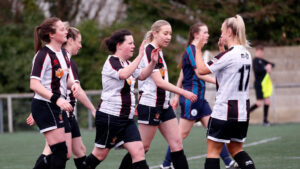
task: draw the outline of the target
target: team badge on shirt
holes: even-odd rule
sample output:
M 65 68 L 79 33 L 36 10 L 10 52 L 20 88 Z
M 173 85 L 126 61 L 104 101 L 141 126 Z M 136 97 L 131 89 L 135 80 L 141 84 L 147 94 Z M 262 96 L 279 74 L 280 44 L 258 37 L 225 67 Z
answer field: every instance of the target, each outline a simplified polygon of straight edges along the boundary
M 133 79 L 134 78 L 130 77 L 126 79 L 127 82 L 129 86 L 131 86 Z
M 61 78 L 64 74 L 64 73 L 63 69 L 60 68 L 56 70 L 55 74 L 57 78 Z
M 160 72 L 161 76 L 164 78 L 165 77 L 165 73 L 166 69 L 162 68 L 161 67 Z
M 196 116 L 198 112 L 197 111 L 196 109 L 192 109 L 191 114 L 192 116 Z

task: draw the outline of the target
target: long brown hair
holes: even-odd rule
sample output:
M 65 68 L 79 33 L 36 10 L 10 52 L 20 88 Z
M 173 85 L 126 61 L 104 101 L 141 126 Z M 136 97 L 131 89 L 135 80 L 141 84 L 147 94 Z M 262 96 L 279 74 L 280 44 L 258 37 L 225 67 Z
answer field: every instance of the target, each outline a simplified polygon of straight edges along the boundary
M 45 19 L 41 25 L 35 27 L 34 32 L 34 42 L 35 52 L 36 52 L 42 48 L 42 41 L 46 43 L 50 43 L 51 40 L 49 34 L 55 34 L 56 32 L 55 23 L 59 21 L 60 21 L 60 19 L 55 17 L 53 17 Z
M 188 41 L 184 49 L 190 45 L 195 38 L 194 34 L 197 33 L 201 32 L 200 31 L 200 27 L 205 26 L 207 25 L 201 22 L 198 23 L 194 24 L 190 27 L 188 38 Z M 180 68 L 182 68 L 183 61 L 184 57 L 185 51 L 184 51 L 181 58 L 180 62 L 177 67 Z

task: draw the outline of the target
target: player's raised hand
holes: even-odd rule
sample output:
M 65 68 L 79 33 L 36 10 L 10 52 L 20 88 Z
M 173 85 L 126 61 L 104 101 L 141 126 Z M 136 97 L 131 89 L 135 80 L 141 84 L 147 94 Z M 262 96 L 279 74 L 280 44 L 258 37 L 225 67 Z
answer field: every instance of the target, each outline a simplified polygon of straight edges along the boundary
M 139 52 L 138 56 L 142 57 L 144 54 L 145 47 L 146 41 L 147 40 L 143 40 L 139 48 Z
M 159 53 L 161 49 L 159 48 L 155 48 L 157 49 L 152 50 L 151 55 L 151 62 L 152 60 L 155 64 L 156 63 L 158 62 L 159 54 Z

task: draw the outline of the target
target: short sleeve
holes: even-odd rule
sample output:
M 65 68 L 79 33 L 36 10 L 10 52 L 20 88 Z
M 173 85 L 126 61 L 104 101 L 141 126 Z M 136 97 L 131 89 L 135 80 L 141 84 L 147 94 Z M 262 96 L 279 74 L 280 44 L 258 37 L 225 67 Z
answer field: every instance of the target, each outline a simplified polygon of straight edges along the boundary
M 194 69 L 198 68 L 196 67 L 195 56 L 195 50 L 190 44 L 186 49 L 185 56 L 188 61 L 193 68 Z
M 232 48 L 228 49 L 227 51 L 223 52 L 222 52 L 216 56 L 211 60 L 207 63 L 208 69 L 212 72 L 210 73 L 214 73 L 222 69 L 227 66 L 227 65 L 231 63 L 229 61 L 228 63 L 228 58 L 230 57 L 226 56 L 226 55 L 230 54 L 228 52 L 232 50 Z
M 119 58 L 111 56 L 110 56 L 104 65 L 102 72 L 102 74 L 110 77 L 116 79 L 120 80 L 119 75 L 120 70 L 124 67 L 120 64 Z
M 150 45 L 152 44 L 148 44 L 145 50 L 145 54 L 144 57 L 146 58 L 143 63 L 143 68 L 147 67 L 151 61 L 151 54 L 154 49 L 154 46 Z M 153 68 L 153 72 L 158 71 L 159 71 L 159 68 L 160 70 L 163 66 L 162 58 L 160 57 L 161 53 L 161 50 L 159 53 L 158 63 L 156 64 L 154 70 Z
M 79 82 L 79 77 L 78 68 L 76 63 L 71 57 L 70 62 L 70 66 L 71 64 L 70 69 L 70 77 L 73 81 L 78 82 Z
M 42 79 L 48 66 L 51 62 L 49 57 L 47 57 L 48 55 L 47 51 L 41 50 L 35 55 L 33 62 L 32 70 L 31 74 L 31 78 L 34 78 L 40 80 Z
M 141 73 L 141 69 L 137 68 L 133 73 L 132 75 L 134 78 L 138 78 L 139 77 Z

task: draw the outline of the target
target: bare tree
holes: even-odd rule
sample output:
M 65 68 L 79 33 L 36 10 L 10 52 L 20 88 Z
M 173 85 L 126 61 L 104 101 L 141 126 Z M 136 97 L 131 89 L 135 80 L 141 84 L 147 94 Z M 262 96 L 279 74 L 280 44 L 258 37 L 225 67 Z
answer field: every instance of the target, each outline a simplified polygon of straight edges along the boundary
M 112 23 L 121 19 L 125 17 L 126 7 L 122 0 L 95 0 L 91 1 L 73 0 L 72 1 L 68 0 L 37 0 L 40 7 L 45 13 L 46 17 L 55 16 L 61 18 L 62 20 L 66 20 L 73 24 L 77 24 L 86 19 L 90 19 L 98 21 L 100 26 L 108 26 Z

